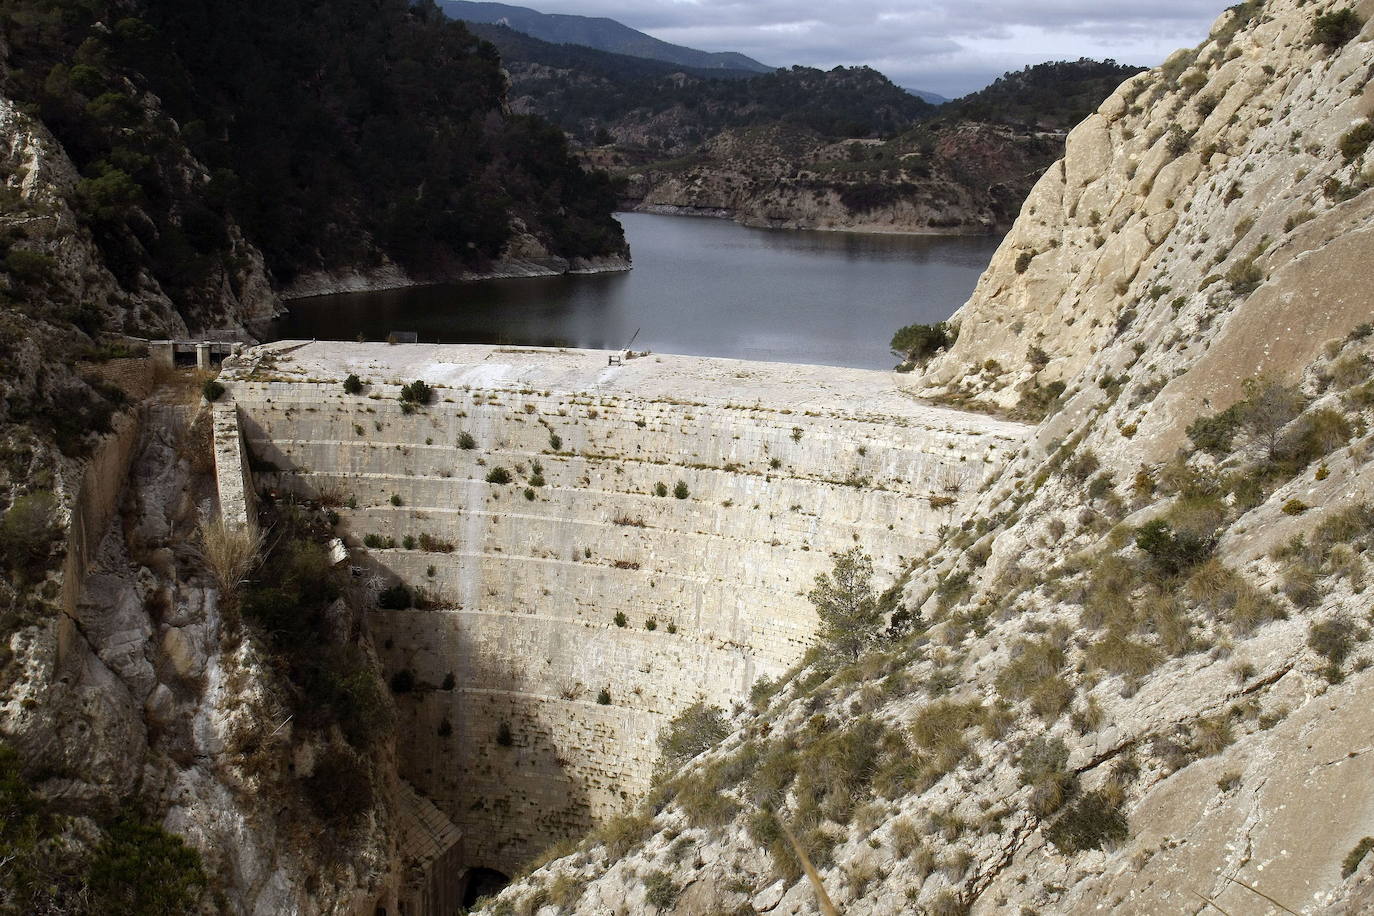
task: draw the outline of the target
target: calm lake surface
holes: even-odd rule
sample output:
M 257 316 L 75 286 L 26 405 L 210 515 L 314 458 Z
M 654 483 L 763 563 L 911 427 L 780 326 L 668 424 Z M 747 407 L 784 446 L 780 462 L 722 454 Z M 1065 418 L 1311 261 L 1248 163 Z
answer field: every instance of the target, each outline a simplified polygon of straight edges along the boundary
M 493 280 L 379 292 L 316 297 L 295 301 L 275 329 L 279 337 L 351 340 L 359 334 L 378 341 L 394 330 L 416 331 L 425 342 L 621 348 L 640 330 L 634 348 L 670 353 L 884 369 L 895 363 L 886 346 L 894 331 L 905 324 L 943 320 L 968 298 L 996 248 L 999 237 L 903 236 L 751 229 L 718 219 L 628 213 L 619 215 L 631 245 L 634 269 L 626 273 L 565 277 Z

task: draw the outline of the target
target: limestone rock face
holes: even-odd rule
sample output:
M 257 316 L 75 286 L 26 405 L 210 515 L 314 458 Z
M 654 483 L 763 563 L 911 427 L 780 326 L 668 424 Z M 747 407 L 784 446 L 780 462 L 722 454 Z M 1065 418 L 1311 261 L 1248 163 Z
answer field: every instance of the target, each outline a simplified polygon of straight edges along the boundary
M 1243 10 L 1224 13 L 1201 48 L 1177 52 L 1161 68 L 1130 79 L 1069 137 L 1064 161 L 1044 175 L 971 299 L 955 316 L 961 335 L 950 351 L 933 362 L 921 382 L 926 391 L 960 391 L 1004 408 L 1015 407 L 1029 386 L 1062 382 L 1081 389 L 1085 367 L 1127 361 L 1130 346 L 1165 351 L 1163 336 L 1193 321 L 1234 326 L 1208 360 L 1207 379 L 1176 378 L 1151 414 L 1192 413 L 1203 401 L 1236 397 L 1235 381 L 1257 369 L 1303 366 L 1322 344 L 1369 310 L 1368 292 L 1347 267 L 1371 254 L 1368 222 L 1374 202 L 1360 192 L 1362 162 L 1344 159 L 1338 141 L 1374 110 L 1367 86 L 1368 42 L 1361 37 L 1333 53 L 1310 42 L 1312 10 L 1277 1 L 1249 18 Z M 1259 272 L 1260 287 L 1253 295 L 1237 293 L 1230 278 L 1249 264 Z M 1303 315 L 1308 334 L 1294 334 L 1268 314 Z M 1028 357 L 1034 347 L 1046 353 L 1050 363 L 1039 371 Z M 1211 365 L 1230 365 L 1231 384 L 1221 383 Z M 1194 362 L 1185 355 L 1159 368 L 1167 373 Z M 1194 394 L 1177 405 L 1173 396 L 1184 389 Z M 991 360 L 998 366 L 992 374 L 980 371 Z

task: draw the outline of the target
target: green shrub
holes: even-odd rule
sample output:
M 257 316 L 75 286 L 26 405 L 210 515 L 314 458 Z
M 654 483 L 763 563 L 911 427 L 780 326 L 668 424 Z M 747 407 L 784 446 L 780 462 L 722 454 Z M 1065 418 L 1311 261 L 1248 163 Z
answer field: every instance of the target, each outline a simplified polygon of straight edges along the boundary
M 402 583 L 398 583 L 380 592 L 377 599 L 377 604 L 380 609 L 389 610 L 402 610 L 409 609 L 413 604 L 413 596 L 409 587 Z
M 1326 620 L 1314 622 L 1309 626 L 1308 645 L 1316 652 L 1326 658 L 1334 665 L 1338 666 L 1344 663 L 1353 651 L 1356 643 L 1357 629 L 1351 621 L 1343 617 L 1337 617 Z
M 1064 854 L 1075 854 L 1083 851 L 1102 848 L 1105 844 L 1123 842 L 1129 835 L 1128 822 L 1118 805 L 1114 804 L 1105 793 L 1099 790 L 1088 793 L 1071 805 L 1045 831 L 1046 838 Z
M 699 700 L 678 713 L 659 735 L 660 769 L 667 771 L 675 770 L 688 760 L 699 755 L 718 743 L 730 733 L 723 709 Z
M 1233 293 L 1239 296 L 1249 295 L 1262 284 L 1264 279 L 1264 270 L 1257 264 L 1258 254 L 1252 254 L 1233 263 L 1226 273 L 1226 279 Z
M 1188 150 L 1193 139 L 1179 124 L 1173 124 L 1169 130 L 1166 145 L 1166 150 L 1171 158 L 1177 158 Z
M 666 484 L 661 481 L 655 484 L 654 491 L 655 495 L 659 497 L 666 497 L 668 494 L 668 488 Z
M 1353 7 L 1347 7 L 1343 9 L 1320 15 L 1314 21 L 1310 37 L 1310 43 L 1315 46 L 1321 46 L 1331 50 L 1342 47 L 1359 34 L 1363 24 L 1359 16 Z
M 612 701 L 611 695 L 608 689 L 603 687 L 599 692 L 597 698 L 597 703 L 600 705 L 610 705 Z
M 194 912 L 198 900 L 208 884 L 199 853 L 185 844 L 181 838 L 131 815 L 118 817 L 110 826 L 90 864 L 87 886 L 92 900 L 98 902 L 100 911 L 125 913 L 131 916 L 158 916 Z
M 0 568 L 4 568 L 17 577 L 28 579 L 38 579 L 60 534 L 57 515 L 58 501 L 51 491 L 37 490 L 16 499 L 0 519 Z
M 820 622 L 819 635 L 822 644 L 853 661 L 876 639 L 884 622 L 882 611 L 872 586 L 873 565 L 871 558 L 856 547 L 838 556 L 831 572 L 818 574 L 813 588 L 806 597 L 816 610 Z
M 400 393 L 400 399 L 403 403 L 421 406 L 429 404 L 432 400 L 434 395 L 433 389 L 422 380 L 416 380 L 402 387 Z
M 457 441 L 458 448 L 465 450 L 472 450 L 476 448 L 477 444 L 475 438 L 468 432 L 464 431 L 459 434 Z
M 1119 633 L 1111 632 L 1088 647 L 1085 656 L 1089 665 L 1130 677 L 1140 677 L 1154 670 L 1163 660 L 1161 651 L 1153 647 L 1128 638 Z
M 1291 515 L 1299 515 L 1308 510 L 1310 506 L 1298 498 L 1292 498 L 1285 502 L 1281 509 L 1284 514 Z
M 1219 458 L 1232 452 L 1234 438 L 1241 426 L 1241 406 L 1237 404 L 1214 416 L 1200 416 L 1188 426 L 1186 432 L 1195 447 Z
M 536 491 L 531 487 L 526 487 L 523 492 L 523 494 L 527 501 L 534 501 L 536 498 Z
M 491 484 L 502 485 L 509 484 L 512 479 L 511 473 L 505 468 L 500 465 L 489 470 L 485 478 L 486 482 Z
M 346 748 L 331 748 L 319 758 L 311 775 L 304 780 L 306 792 L 316 811 L 325 821 L 347 826 L 355 824 L 373 805 L 374 795 L 370 770 L 367 765 L 357 754 Z
M 562 446 L 562 440 L 560 436 L 551 433 L 549 437 L 549 443 L 552 451 L 557 452 L 561 450 Z
M 1353 875 L 1369 852 L 1374 849 L 1374 837 L 1364 837 L 1355 845 L 1342 862 L 1342 878 L 1348 878 Z
M 218 401 L 223 395 L 226 389 L 221 383 L 214 379 L 207 379 L 202 386 L 202 393 L 206 401 L 211 402 Z
M 53 257 L 40 252 L 18 248 L 11 248 L 4 257 L 3 268 L 16 279 L 25 283 L 37 284 L 46 283 L 52 279 L 57 270 L 57 263 Z
M 673 492 L 676 499 L 683 500 L 688 498 L 690 494 L 688 486 L 684 481 L 680 480 L 676 483 Z
M 1363 156 L 1368 148 L 1374 141 L 1374 122 L 1365 121 L 1342 136 L 1339 143 L 1340 150 L 1345 161 L 1349 163 Z
M 613 619 L 616 626 L 619 627 L 624 628 L 628 626 L 628 619 L 624 612 L 617 611 Z
M 953 345 L 957 338 L 957 329 L 944 322 L 932 324 L 915 324 L 903 327 L 895 333 L 890 343 L 892 353 L 905 361 L 918 364 L 927 362 L 939 351 Z
M 681 887 L 674 882 L 669 874 L 663 871 L 655 871 L 650 873 L 643 879 L 646 890 L 645 895 L 645 900 L 647 904 L 661 910 L 666 910 L 674 904 L 681 892 Z
M 1215 545 L 1215 541 L 1188 531 L 1176 531 L 1163 519 L 1155 519 L 1136 529 L 1135 536 L 1136 545 L 1147 554 L 1158 568 L 1167 575 L 1177 575 L 1202 562 L 1210 556 Z
M 364 385 L 361 379 L 355 374 L 349 374 L 346 378 L 343 384 L 343 389 L 346 394 L 352 395 L 356 395 L 362 392 Z
M 407 694 L 413 692 L 416 687 L 416 679 L 414 674 L 409 668 L 403 668 L 396 671 L 392 676 L 389 683 L 391 691 L 395 694 Z

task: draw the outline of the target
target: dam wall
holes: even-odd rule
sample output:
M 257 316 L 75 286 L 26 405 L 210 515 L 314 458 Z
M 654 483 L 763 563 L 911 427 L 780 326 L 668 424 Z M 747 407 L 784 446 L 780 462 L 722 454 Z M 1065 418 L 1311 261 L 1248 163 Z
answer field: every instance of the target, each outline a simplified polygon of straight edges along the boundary
M 613 815 L 648 788 L 662 723 L 699 697 L 728 707 L 761 676 L 782 673 L 810 646 L 817 621 L 805 594 L 838 553 L 859 546 L 872 555 L 881 587 L 934 544 L 940 527 L 955 520 L 961 494 L 971 494 L 1021 443 L 1024 427 L 920 404 L 898 391 L 887 372 L 654 355 L 611 366 L 604 351 L 454 346 L 299 343 L 264 346 L 227 362 L 225 374 L 260 487 L 298 493 L 335 507 L 355 564 L 378 583 L 405 582 L 420 596 L 415 608 L 373 610 L 369 622 L 389 673 L 410 671 L 416 687 L 397 698 L 402 718 L 403 774 L 462 830 L 468 864 L 509 872 L 543 848 Z M 400 387 L 418 378 L 434 387 L 429 403 L 418 406 L 400 400 Z M 361 393 L 345 394 L 342 381 L 352 373 L 365 383 Z

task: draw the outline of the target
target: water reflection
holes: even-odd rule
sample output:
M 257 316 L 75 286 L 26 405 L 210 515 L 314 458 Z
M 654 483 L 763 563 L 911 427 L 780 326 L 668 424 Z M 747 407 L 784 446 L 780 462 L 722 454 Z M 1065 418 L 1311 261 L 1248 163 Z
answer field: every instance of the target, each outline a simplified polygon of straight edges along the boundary
M 634 253 L 635 271 L 621 274 L 487 281 L 423 288 L 322 297 L 297 301 L 277 329 L 279 336 L 330 339 L 383 339 L 391 330 L 414 330 L 423 341 L 607 348 L 623 347 L 639 329 L 636 345 L 664 352 L 878 368 L 892 365 L 886 344 L 895 328 L 912 322 L 942 320 L 967 298 L 995 249 L 997 239 L 921 237 L 756 230 L 719 220 L 623 213 L 622 219 Z

